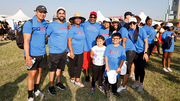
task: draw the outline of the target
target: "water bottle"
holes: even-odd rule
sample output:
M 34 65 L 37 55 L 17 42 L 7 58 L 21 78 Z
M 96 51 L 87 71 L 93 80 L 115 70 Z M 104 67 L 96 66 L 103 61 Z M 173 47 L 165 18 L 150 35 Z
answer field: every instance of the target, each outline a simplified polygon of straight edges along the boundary
M 32 65 L 32 66 L 27 65 L 27 69 L 30 70 L 34 64 L 36 60 L 36 58 L 34 58 L 31 60 L 33 64 Z

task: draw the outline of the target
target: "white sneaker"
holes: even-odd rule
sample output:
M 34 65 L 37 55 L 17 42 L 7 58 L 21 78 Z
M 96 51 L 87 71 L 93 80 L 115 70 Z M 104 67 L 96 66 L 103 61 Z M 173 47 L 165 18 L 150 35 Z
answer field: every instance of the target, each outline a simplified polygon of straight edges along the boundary
M 166 72 L 170 72 L 165 68 L 162 69 Z
M 84 86 L 79 80 L 79 82 L 75 82 L 75 85 L 77 85 L 81 87 L 85 87 Z
M 167 70 L 171 72 L 173 71 L 168 67 Z
M 26 100 L 28 101 L 34 101 L 34 98 L 31 97 Z
M 34 93 L 37 98 L 37 96 L 40 97 L 42 99 L 43 99 L 45 95 L 39 90 L 38 90 Z
M 71 84 L 72 83 L 75 83 L 75 79 L 70 79 Z
M 120 85 L 120 86 L 117 90 L 117 92 L 126 91 L 126 86 L 124 87 Z

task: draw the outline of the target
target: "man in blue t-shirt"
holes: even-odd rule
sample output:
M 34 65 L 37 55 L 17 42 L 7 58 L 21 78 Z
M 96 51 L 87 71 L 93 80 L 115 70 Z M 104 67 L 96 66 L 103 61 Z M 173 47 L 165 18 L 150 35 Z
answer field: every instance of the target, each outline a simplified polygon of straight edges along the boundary
M 93 11 L 93 12 L 90 13 L 89 20 L 84 22 L 84 23 L 81 24 L 83 28 L 85 35 L 86 38 L 84 51 L 83 56 L 84 54 L 83 59 L 83 69 L 86 69 L 86 76 L 85 81 L 88 82 L 90 81 L 89 76 L 89 69 L 88 69 L 90 65 L 90 53 L 91 49 L 96 43 L 96 41 L 95 40 L 98 35 L 99 32 L 102 26 L 102 25 L 96 22 L 97 17 L 97 13 Z
M 124 15 L 124 20 L 120 22 L 121 26 L 127 28 L 128 30 L 128 27 L 129 19 L 134 15 L 130 12 L 126 12 Z
M 55 72 L 57 77 L 56 84 L 56 85 L 59 89 L 64 90 L 65 90 L 65 86 L 61 83 L 60 82 L 61 74 L 65 67 L 65 63 L 67 58 L 66 58 L 67 40 L 68 29 L 67 28 L 68 25 L 65 21 L 64 23 L 65 15 L 66 13 L 64 8 L 63 7 L 59 7 L 57 10 L 57 20 L 56 20 L 52 22 L 48 25 L 47 32 L 49 48 L 49 57 L 50 61 L 49 66 L 49 73 L 50 85 L 48 89 L 48 90 L 51 95 L 55 95 L 56 93 L 56 91 L 53 84 L 55 74 Z
M 33 95 L 33 91 L 35 95 L 40 97 L 43 98 L 44 96 L 44 94 L 39 90 L 39 86 L 41 75 L 42 68 L 45 68 L 46 66 L 47 55 L 46 54 L 45 39 L 46 31 L 48 23 L 46 22 L 44 18 L 46 17 L 47 10 L 45 6 L 41 5 L 40 5 L 36 8 L 35 12 L 35 16 L 32 19 L 32 24 L 31 21 L 26 21 L 23 27 L 24 45 L 24 53 L 26 60 L 27 67 L 29 74 L 27 79 L 28 97 L 28 101 L 34 101 Z M 33 87 L 34 84 L 34 89 Z M 33 62 L 34 61 L 36 62 Z

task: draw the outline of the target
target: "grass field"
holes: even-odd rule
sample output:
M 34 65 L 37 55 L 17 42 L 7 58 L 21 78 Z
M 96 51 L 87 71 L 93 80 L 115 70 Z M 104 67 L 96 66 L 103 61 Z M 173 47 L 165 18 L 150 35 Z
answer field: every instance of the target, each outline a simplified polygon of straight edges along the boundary
M 146 72 L 144 84 L 144 91 L 140 93 L 137 92 L 136 89 L 133 89 L 129 86 L 132 84 L 133 80 L 129 79 L 128 83 L 127 84 L 127 90 L 126 92 L 122 92 L 121 91 L 119 99 L 114 96 L 112 94 L 110 98 L 106 98 L 103 92 L 101 92 L 96 88 L 94 96 L 90 94 L 91 83 L 86 83 L 85 81 L 84 70 L 81 76 L 81 81 L 85 84 L 85 88 L 81 88 L 69 82 L 69 76 L 67 70 L 67 64 L 65 70 L 61 79 L 61 82 L 65 85 L 67 89 L 64 91 L 57 89 L 56 88 L 57 94 L 58 95 L 53 96 L 48 93 L 49 79 L 47 68 L 43 69 L 42 73 L 42 77 L 40 85 L 41 87 L 40 88 L 45 95 L 45 98 L 41 101 L 61 101 L 59 100 L 66 101 L 70 101 L 68 100 L 75 101 L 117 101 L 115 100 L 122 101 L 158 101 L 156 100 L 163 101 L 180 101 L 180 37 L 177 42 L 175 44 L 175 51 L 172 56 L 171 59 L 171 67 L 173 71 L 172 73 L 168 72 L 169 73 L 165 73 L 162 69 L 162 65 L 161 61 L 162 59 L 162 55 L 158 56 L 156 53 L 152 55 L 147 68 L 146 67 Z M 14 41 L 1 41 L 0 44 L 0 101 L 26 101 L 27 99 L 27 80 L 28 72 L 26 68 L 24 57 L 21 50 L 16 46 L 16 42 Z M 39 98 L 35 98 L 36 101 L 37 101 L 41 100 Z M 119 82 L 120 84 L 120 79 Z

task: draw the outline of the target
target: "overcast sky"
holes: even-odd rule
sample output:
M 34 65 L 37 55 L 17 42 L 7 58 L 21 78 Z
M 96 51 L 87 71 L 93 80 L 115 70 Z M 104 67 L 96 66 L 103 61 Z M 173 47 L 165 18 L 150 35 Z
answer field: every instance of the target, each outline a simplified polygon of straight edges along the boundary
M 80 12 L 82 16 L 86 17 L 87 18 L 88 17 L 90 12 L 93 11 L 98 11 L 99 8 L 101 12 L 105 17 L 114 16 L 123 16 L 126 11 L 130 11 L 134 14 L 138 15 L 141 13 L 142 9 L 146 15 L 149 16 L 155 20 L 162 20 L 168 4 L 168 0 L 1 0 L 0 11 L 0 16 L 1 14 L 8 15 L 12 15 L 14 14 L 21 8 L 24 13 L 28 16 L 31 17 L 34 15 L 34 11 L 37 6 L 41 4 L 42 4 L 47 7 L 48 12 L 46 18 L 46 19 L 51 20 L 53 16 L 56 12 L 56 9 L 59 7 L 64 7 L 66 10 L 67 14 L 66 16 L 68 20 L 69 18 L 69 17 L 73 16 L 75 12 Z

